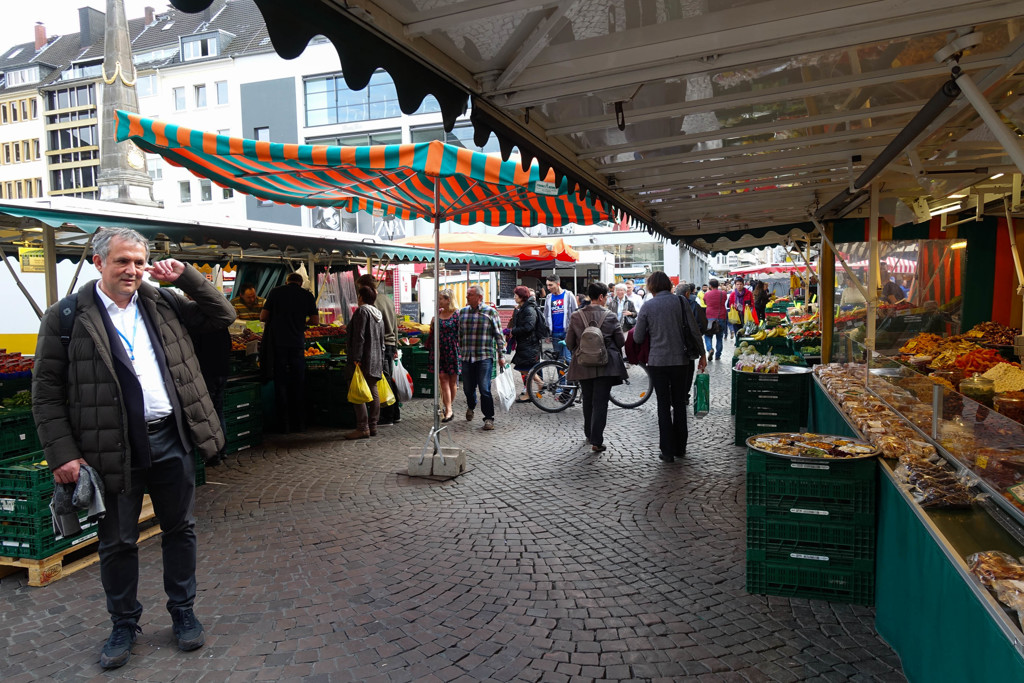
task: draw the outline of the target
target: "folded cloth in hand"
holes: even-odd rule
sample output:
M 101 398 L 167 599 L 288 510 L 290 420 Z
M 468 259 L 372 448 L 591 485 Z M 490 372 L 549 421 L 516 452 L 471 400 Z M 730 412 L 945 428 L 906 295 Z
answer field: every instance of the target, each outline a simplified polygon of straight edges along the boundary
M 106 513 L 104 501 L 104 487 L 100 475 L 88 465 L 81 465 L 79 472 L 79 478 L 77 484 L 56 484 L 50 506 L 55 536 L 72 536 L 82 531 L 78 516 L 79 511 L 88 510 L 87 522 L 93 522 L 103 518 Z

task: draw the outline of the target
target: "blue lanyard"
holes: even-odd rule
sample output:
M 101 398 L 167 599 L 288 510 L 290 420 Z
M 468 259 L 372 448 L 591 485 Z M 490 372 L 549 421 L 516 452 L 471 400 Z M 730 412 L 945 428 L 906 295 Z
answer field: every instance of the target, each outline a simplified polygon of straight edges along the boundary
M 134 350 L 134 344 L 136 336 L 139 319 L 139 314 L 138 305 L 136 305 L 135 317 L 132 332 L 132 339 L 129 341 L 125 334 L 118 329 L 115 328 L 119 336 L 124 342 L 128 348 L 130 359 L 133 363 L 135 359 Z

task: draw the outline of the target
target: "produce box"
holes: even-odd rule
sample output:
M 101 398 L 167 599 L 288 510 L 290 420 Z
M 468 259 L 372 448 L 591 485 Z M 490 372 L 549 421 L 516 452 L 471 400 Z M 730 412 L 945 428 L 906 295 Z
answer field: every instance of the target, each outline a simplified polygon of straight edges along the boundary
M 35 516 L 27 516 L 10 519 L 5 519 L 0 522 L 0 556 L 20 558 L 41 559 L 48 557 L 58 552 L 95 538 L 97 534 L 96 522 L 86 522 L 87 512 L 83 511 L 78 515 L 83 531 L 71 537 L 55 536 L 50 511 L 47 509 Z
M 792 410 L 800 428 L 806 426 L 810 388 L 810 369 L 783 365 L 779 369 L 779 373 L 755 373 L 732 370 L 731 413 L 739 416 L 747 409 L 753 407 L 785 407 Z M 763 431 L 793 431 L 787 427 L 780 430 L 768 429 Z
M 805 598 L 865 605 L 872 605 L 874 601 L 875 575 L 872 562 L 828 560 L 802 559 L 794 558 L 788 561 L 748 559 L 746 565 L 746 591 L 752 594 Z
M 30 391 L 32 379 L 30 373 L 25 376 L 12 376 L 0 377 L 0 399 L 10 398 L 20 391 Z
M 793 353 L 793 349 L 791 341 L 786 336 L 777 336 L 759 340 L 748 337 L 739 338 L 737 341 L 737 346 L 746 343 L 756 349 L 758 353 L 764 354 L 771 353 L 782 353 L 789 354 Z
M 30 408 L 0 409 L 0 458 L 8 456 L 18 455 L 38 450 L 40 446 L 33 416 Z
M 262 391 L 260 382 L 237 381 L 239 382 L 228 382 L 224 390 L 223 407 L 225 414 L 236 411 L 249 409 L 260 404 Z

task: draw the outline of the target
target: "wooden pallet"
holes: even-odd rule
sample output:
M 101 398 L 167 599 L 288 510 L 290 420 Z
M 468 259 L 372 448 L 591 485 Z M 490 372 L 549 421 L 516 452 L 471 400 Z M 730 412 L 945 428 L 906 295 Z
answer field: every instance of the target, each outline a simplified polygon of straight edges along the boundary
M 94 537 L 85 542 L 59 552 L 47 558 L 39 559 L 0 557 L 0 578 L 23 568 L 28 570 L 28 585 L 38 587 L 45 586 L 61 578 L 93 565 L 99 561 L 98 553 L 94 551 L 86 554 L 81 551 L 97 543 L 98 539 Z M 155 521 L 155 514 L 148 493 L 145 497 L 139 520 L 140 525 L 146 525 L 140 531 L 138 540 L 140 543 L 160 533 L 162 528 Z

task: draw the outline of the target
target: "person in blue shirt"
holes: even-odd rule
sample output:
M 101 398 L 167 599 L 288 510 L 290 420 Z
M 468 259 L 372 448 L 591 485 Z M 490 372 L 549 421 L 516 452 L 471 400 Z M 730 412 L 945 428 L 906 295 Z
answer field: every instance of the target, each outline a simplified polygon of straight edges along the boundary
M 564 341 L 568 327 L 568 322 L 571 316 L 579 307 L 573 292 L 561 288 L 561 278 L 557 275 L 551 275 L 546 278 L 546 284 L 548 295 L 545 301 L 544 314 L 551 332 L 551 343 L 556 344 L 560 341 Z M 563 354 L 566 360 L 570 360 L 571 356 L 567 347 L 563 347 Z

